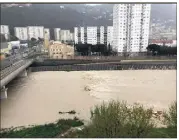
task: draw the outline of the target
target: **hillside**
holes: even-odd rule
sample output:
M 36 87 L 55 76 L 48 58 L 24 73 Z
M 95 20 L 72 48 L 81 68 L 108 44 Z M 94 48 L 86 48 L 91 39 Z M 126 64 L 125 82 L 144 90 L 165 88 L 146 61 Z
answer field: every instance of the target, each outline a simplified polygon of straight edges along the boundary
M 1 24 L 9 25 L 10 26 L 10 30 L 13 34 L 13 27 L 18 26 L 28 26 L 39 25 L 44 26 L 48 28 L 52 28 L 58 27 L 64 29 L 70 29 L 72 32 L 74 26 L 82 26 L 87 25 L 89 26 L 112 25 L 112 16 L 113 4 L 104 4 L 93 6 L 89 6 L 85 4 L 31 4 L 33 5 L 23 6 L 17 6 L 17 5 L 10 7 L 4 6 L 6 7 L 1 8 Z M 151 17 L 151 22 L 158 22 L 166 24 L 168 26 L 176 26 L 176 6 L 172 4 L 152 4 Z M 168 20 L 173 20 L 169 22 L 168 21 Z M 167 21 L 166 23 L 163 21 Z M 51 30 L 52 33 L 52 29 Z

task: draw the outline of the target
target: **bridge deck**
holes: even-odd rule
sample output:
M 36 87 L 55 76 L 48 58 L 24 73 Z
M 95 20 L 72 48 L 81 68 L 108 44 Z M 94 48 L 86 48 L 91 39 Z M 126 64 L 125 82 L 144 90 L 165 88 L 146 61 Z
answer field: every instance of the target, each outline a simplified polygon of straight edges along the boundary
M 32 59 L 28 59 L 30 60 L 24 60 L 20 61 L 1 71 L 1 78 L 0 76 L 1 80 L 1 88 L 7 84 L 16 77 L 16 76 L 30 65 L 32 64 L 34 60 Z

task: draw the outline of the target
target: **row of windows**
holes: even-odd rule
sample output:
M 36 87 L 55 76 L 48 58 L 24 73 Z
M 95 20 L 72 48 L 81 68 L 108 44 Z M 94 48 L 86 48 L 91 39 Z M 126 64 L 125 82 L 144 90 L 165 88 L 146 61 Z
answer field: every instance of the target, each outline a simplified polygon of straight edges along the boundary
M 61 51 L 61 49 L 51 49 L 51 51 Z

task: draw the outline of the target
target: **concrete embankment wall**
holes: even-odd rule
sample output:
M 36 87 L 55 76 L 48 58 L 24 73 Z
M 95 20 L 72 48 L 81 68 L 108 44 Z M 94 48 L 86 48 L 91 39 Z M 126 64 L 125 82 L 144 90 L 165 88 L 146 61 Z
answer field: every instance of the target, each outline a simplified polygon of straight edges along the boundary
M 73 65 L 68 65 L 50 66 L 34 66 L 36 67 L 31 66 L 31 70 L 32 72 L 45 71 L 82 71 L 99 70 L 132 70 L 149 69 L 157 69 L 162 70 L 166 69 L 171 70 L 169 69 L 174 70 L 172 69 L 176 70 L 177 66 L 176 62 L 171 62 L 165 63 L 163 62 L 159 63 L 155 63 L 157 62 L 152 63 L 146 62 L 148 63 L 141 62 L 137 63 L 135 62 L 133 63 L 105 63 L 91 64 Z
M 82 64 L 87 64 L 92 63 L 111 62 L 111 60 L 88 60 L 72 59 L 73 60 L 69 59 L 64 60 L 66 59 L 59 60 L 61 59 L 47 59 L 45 60 L 41 61 L 43 62 L 37 61 L 36 61 L 31 65 L 32 67 L 41 66 L 52 66 L 67 65 Z M 112 61 L 115 62 L 119 62 L 122 60 L 114 60 L 116 61 Z

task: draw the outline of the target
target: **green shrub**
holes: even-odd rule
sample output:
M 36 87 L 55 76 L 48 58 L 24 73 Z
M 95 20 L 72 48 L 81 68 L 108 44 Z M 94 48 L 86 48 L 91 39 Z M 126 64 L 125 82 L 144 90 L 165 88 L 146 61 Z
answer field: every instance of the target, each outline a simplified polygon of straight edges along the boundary
M 125 102 L 113 101 L 112 101 L 107 104 L 103 104 L 99 106 L 96 106 L 91 112 L 91 124 L 84 129 L 83 132 L 82 137 L 101 138 L 137 138 L 146 137 L 149 132 L 150 132 L 154 125 L 151 120 L 152 116 L 152 109 L 144 109 L 143 105 L 135 104 L 131 107 L 129 107 Z
M 164 123 L 165 125 L 166 123 L 167 127 L 172 127 L 176 128 L 177 126 L 177 102 L 176 101 L 172 103 L 169 108 L 169 111 L 164 113 Z

